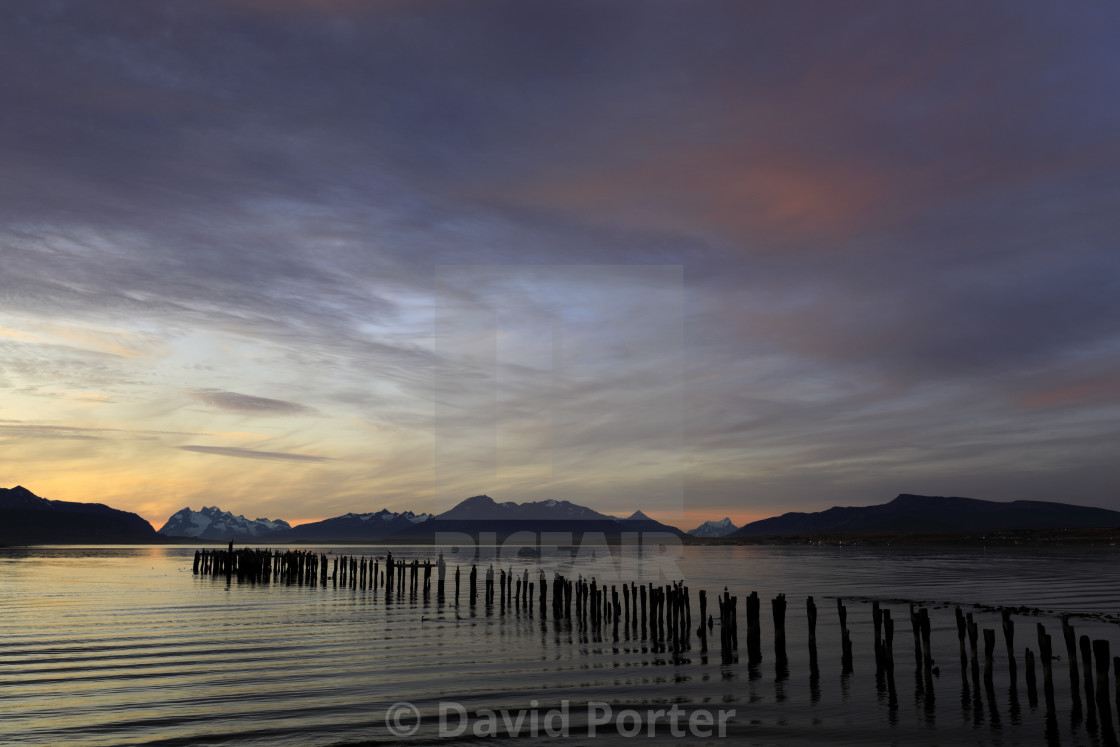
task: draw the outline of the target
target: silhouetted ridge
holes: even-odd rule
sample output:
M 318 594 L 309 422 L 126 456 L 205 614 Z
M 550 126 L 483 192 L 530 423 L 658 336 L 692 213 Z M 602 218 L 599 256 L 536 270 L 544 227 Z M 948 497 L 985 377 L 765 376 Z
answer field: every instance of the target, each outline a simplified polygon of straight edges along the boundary
M 1105 509 L 1053 502 L 1029 501 L 996 502 L 962 497 L 937 497 L 908 494 L 901 494 L 888 503 L 862 507 L 835 507 L 816 513 L 793 512 L 750 523 L 735 532 L 732 536 L 756 536 L 794 534 L 884 532 L 913 533 L 947 533 L 958 532 L 1096 528 L 1120 526 L 1120 512 Z
M 158 542 L 162 539 L 148 522 L 136 514 L 112 508 L 103 504 L 50 500 L 39 497 L 20 485 L 10 489 L 0 488 L 0 544 L 62 544 Z

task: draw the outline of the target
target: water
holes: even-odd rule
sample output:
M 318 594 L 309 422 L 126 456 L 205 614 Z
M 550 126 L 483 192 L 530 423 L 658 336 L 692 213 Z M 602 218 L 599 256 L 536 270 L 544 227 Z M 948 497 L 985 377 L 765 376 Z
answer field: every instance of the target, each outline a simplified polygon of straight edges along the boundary
M 678 740 L 666 719 L 649 724 L 654 710 L 731 711 L 725 737 L 684 737 L 695 744 L 1045 744 L 1045 706 L 1028 704 L 1022 649 L 1037 649 L 1035 623 L 1042 622 L 1054 640 L 1057 714 L 1048 741 L 1070 745 L 1106 744 L 1106 734 L 1070 717 L 1070 681 L 1057 612 L 1070 612 L 1078 633 L 1108 640 L 1120 655 L 1120 554 L 1107 550 L 950 549 L 799 547 L 689 547 L 677 563 L 692 592 L 693 615 L 698 617 L 697 590 L 707 589 L 711 598 L 725 586 L 739 598 L 740 660 L 721 664 L 718 623 L 703 655 L 694 637 L 691 650 L 674 656 L 623 630 L 598 633 L 540 619 L 539 610 L 500 613 L 466 605 L 466 570 L 460 607 L 366 590 L 234 583 L 191 574 L 192 548 L 160 547 L 0 548 L 0 743 L 16 745 L 295 745 L 473 743 L 489 723 L 482 709 L 531 710 L 516 737 L 499 736 L 498 743 L 523 741 L 535 717 L 539 744 L 632 743 L 637 739 Z M 961 676 L 953 608 L 956 603 L 975 613 L 980 626 L 997 630 L 994 688 L 991 694 Z M 870 599 L 880 599 L 896 620 L 894 693 L 875 676 Z M 927 683 L 916 671 L 907 606 L 902 600 L 918 600 L 931 608 L 933 654 L 941 674 Z M 972 604 L 1038 607 L 1039 614 L 1016 614 L 1017 687 L 1011 687 L 998 613 Z M 762 664 L 747 666 L 743 598 L 754 589 L 762 596 Z M 770 598 L 787 594 L 788 674 L 775 667 Z M 414 704 L 421 717 L 418 733 L 405 740 L 392 734 L 385 710 L 398 701 Z M 804 602 L 811 593 L 818 604 L 819 679 L 809 678 Z M 854 650 L 854 672 L 842 674 L 836 596 L 845 598 Z M 568 736 L 547 736 L 543 720 L 550 713 L 567 715 Z M 642 734 L 628 739 L 630 722 L 612 720 L 624 708 L 637 712 Z M 604 717 L 604 706 L 609 703 L 613 715 L 594 740 L 587 737 L 588 721 Z M 574 572 L 603 572 L 607 558 L 575 560 Z M 329 548 L 322 552 L 381 556 L 386 548 Z M 429 557 L 430 548 L 393 548 L 396 558 Z M 518 571 L 539 561 L 507 557 L 499 562 Z M 474 717 L 462 723 L 452 702 Z M 480 562 L 485 569 L 492 551 L 484 550 Z

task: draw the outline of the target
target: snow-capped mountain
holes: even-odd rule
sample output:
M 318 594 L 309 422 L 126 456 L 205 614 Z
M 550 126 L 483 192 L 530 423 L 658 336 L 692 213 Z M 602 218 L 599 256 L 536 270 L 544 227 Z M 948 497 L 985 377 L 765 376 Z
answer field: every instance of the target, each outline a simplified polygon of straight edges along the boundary
M 158 532 L 168 536 L 185 536 L 208 540 L 225 540 L 248 537 L 262 537 L 292 528 L 284 520 L 272 520 L 265 518 L 250 520 L 241 515 L 236 516 L 215 506 L 194 511 L 187 507 L 172 515 Z
M 365 522 L 373 521 L 390 522 L 400 520 L 404 520 L 414 523 L 420 523 L 429 519 L 432 515 L 425 513 L 415 514 L 411 511 L 406 511 L 397 513 L 391 512 L 385 508 L 378 512 L 357 514 L 353 513 L 348 513 L 342 516 L 335 518 L 344 519 L 354 519 Z
M 696 537 L 709 538 L 726 536 L 738 530 L 738 527 L 732 523 L 730 519 L 726 517 L 719 521 L 708 521 L 695 529 L 688 531 L 688 534 Z

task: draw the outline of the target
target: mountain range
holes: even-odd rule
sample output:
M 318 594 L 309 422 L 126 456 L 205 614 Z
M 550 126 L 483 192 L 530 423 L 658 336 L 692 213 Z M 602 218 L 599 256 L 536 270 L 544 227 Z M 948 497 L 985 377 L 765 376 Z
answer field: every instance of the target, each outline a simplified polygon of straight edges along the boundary
M 415 513 L 411 511 L 393 512 L 386 509 L 370 513 L 353 513 L 292 527 L 282 520 L 257 519 L 252 521 L 215 507 L 204 507 L 198 512 L 185 507 L 171 517 L 158 532 L 169 537 L 186 537 L 217 541 L 252 541 L 274 544 L 290 542 L 430 542 L 440 533 L 468 534 L 476 538 L 483 533 L 491 533 L 500 541 L 516 532 L 560 532 L 581 536 L 585 533 L 601 533 L 607 538 L 618 538 L 623 532 L 667 532 L 680 535 L 680 530 L 656 521 L 638 511 L 624 519 L 600 513 L 590 508 L 562 500 L 519 503 L 513 502 L 498 502 L 486 495 L 469 497 L 442 514 Z
M 214 506 L 195 511 L 187 507 L 173 514 L 158 532 L 166 536 L 181 536 L 209 540 L 218 540 L 225 541 L 236 538 L 257 538 L 292 529 L 290 525 L 282 520 L 270 520 L 266 518 L 259 518 L 251 521 L 240 515 L 235 516 L 231 513 Z
M 439 515 L 383 510 L 370 513 L 354 513 L 292 527 L 286 521 L 260 518 L 249 520 L 213 506 L 194 511 L 186 507 L 172 516 L 157 533 L 149 523 L 137 515 L 100 504 L 47 500 L 20 486 L 0 490 L 0 544 L 156 543 L 190 539 L 274 544 L 309 542 L 432 542 L 441 533 L 458 533 L 502 542 L 517 532 L 571 534 L 576 542 L 586 535 L 599 535 L 614 541 L 629 532 L 663 532 L 699 538 L 781 536 L 815 534 L 901 533 L 940 534 L 1021 530 L 1120 528 L 1120 511 L 1053 502 L 1031 501 L 998 502 L 958 497 L 937 497 L 901 494 L 887 504 L 835 508 L 813 513 L 793 512 L 753 522 L 737 530 L 729 518 L 706 522 L 686 535 L 676 528 L 659 522 L 638 511 L 623 519 L 566 501 L 498 502 L 486 495 L 472 496 Z
M 136 514 L 115 509 L 99 503 L 84 503 L 43 499 L 20 485 L 9 489 L 0 487 L 0 544 L 157 543 L 164 540 L 146 520 Z
M 424 513 L 415 515 L 412 511 L 394 512 L 384 509 L 373 513 L 351 513 L 317 522 L 308 523 L 286 530 L 282 530 L 269 537 L 269 542 L 279 542 L 290 541 L 296 542 L 317 541 L 343 542 L 348 541 L 379 541 L 391 538 L 431 520 L 431 515 Z
M 696 528 L 688 531 L 687 534 L 695 537 L 704 538 L 724 537 L 732 534 L 739 529 L 730 519 L 726 517 L 719 521 L 708 521 Z
M 481 495 L 466 499 L 451 509 L 395 536 L 394 540 L 409 541 L 430 541 L 439 534 L 460 533 L 476 538 L 491 537 L 498 541 L 503 541 L 518 532 L 565 534 L 570 533 L 576 541 L 583 537 L 600 535 L 607 540 L 618 540 L 624 533 L 645 532 L 665 532 L 680 536 L 684 534 L 677 528 L 654 521 L 638 510 L 624 519 L 600 513 L 592 509 L 565 501 L 550 500 L 518 504 L 513 502 L 497 502 L 488 496 Z
M 739 537 L 802 534 L 839 533 L 921 532 L 926 534 L 967 532 L 1120 527 L 1120 512 L 1101 508 L 1078 506 L 1064 503 L 1020 500 L 1008 502 L 998 502 L 959 497 L 939 497 L 901 494 L 888 503 L 861 507 L 833 507 L 824 511 L 812 513 L 793 512 L 749 523 L 732 534 Z

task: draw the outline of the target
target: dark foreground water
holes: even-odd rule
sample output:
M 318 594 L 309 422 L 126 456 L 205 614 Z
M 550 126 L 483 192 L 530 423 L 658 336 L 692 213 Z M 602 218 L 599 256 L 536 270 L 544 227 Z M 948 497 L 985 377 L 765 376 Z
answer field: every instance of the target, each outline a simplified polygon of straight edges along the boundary
M 674 561 L 691 589 L 694 618 L 697 590 L 729 590 L 739 597 L 740 657 L 730 664 L 721 663 L 718 623 L 705 655 L 693 638 L 691 649 L 675 656 L 628 631 L 590 631 L 532 613 L 474 607 L 461 604 L 347 588 L 240 584 L 191 574 L 192 548 L 86 548 L 0 549 L 0 745 L 279 745 L 512 743 L 530 739 L 541 744 L 635 744 L 653 739 L 724 745 L 877 744 L 1109 744 L 1118 722 L 1114 699 L 1108 726 L 1071 710 L 1070 680 L 1057 612 L 1070 612 L 1078 634 L 1111 641 L 1113 655 L 1120 655 L 1120 553 L 1108 550 L 1077 551 L 799 547 L 692 547 Z M 998 634 L 991 691 L 962 675 L 952 606 L 959 604 Z M 1038 705 L 1030 704 L 1025 683 L 1024 647 L 1036 648 L 1037 621 L 1053 636 L 1056 713 L 1048 728 L 1040 675 Z M 896 618 L 894 683 L 875 674 L 870 601 L 878 599 Z M 930 606 L 933 653 L 940 675 L 928 680 L 916 668 L 905 599 Z M 1038 613 L 1015 614 L 1018 676 L 1012 685 L 997 612 L 973 604 L 1038 608 Z M 744 598 L 753 589 L 762 597 L 762 664 L 747 665 Z M 770 598 L 787 594 L 788 671 L 774 664 Z M 818 602 L 819 678 L 809 677 L 805 596 Z M 845 598 L 854 650 L 853 672 L 842 674 L 836 596 Z M 611 578 L 610 559 L 603 552 L 564 563 L 563 571 Z M 500 565 L 537 574 L 537 561 L 507 556 Z M 382 555 L 386 548 L 332 548 L 324 553 Z M 429 548 L 391 548 L 396 557 L 429 557 Z M 494 551 L 483 549 L 480 561 L 485 569 Z M 557 560 L 540 561 L 551 574 Z M 472 561 L 449 556 L 451 566 Z

